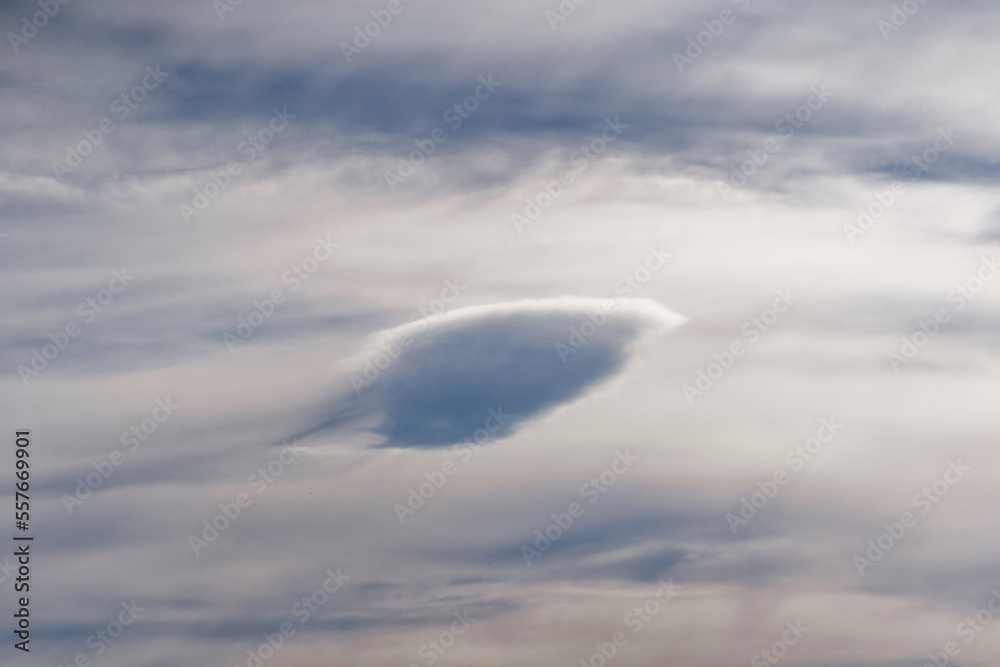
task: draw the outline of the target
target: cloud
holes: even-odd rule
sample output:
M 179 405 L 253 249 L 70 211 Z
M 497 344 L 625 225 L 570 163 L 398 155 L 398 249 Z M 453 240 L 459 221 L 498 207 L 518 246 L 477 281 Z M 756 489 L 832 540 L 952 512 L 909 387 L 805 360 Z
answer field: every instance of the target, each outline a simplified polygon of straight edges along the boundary
M 32 602 L 55 612 L 33 648 L 50 664 L 67 664 L 133 598 L 149 610 L 100 656 L 108 664 L 240 663 L 322 582 L 324 570 L 341 566 L 353 579 L 272 660 L 295 666 L 336 654 L 343 667 L 422 661 L 417 649 L 466 608 L 482 620 L 447 660 L 532 666 L 583 657 L 666 577 L 688 591 L 621 655 L 635 664 L 745 665 L 794 614 L 817 628 L 782 664 L 818 667 L 915 667 L 956 637 L 954 627 L 990 599 L 1000 542 L 986 503 L 998 481 L 994 411 L 1000 298 L 993 280 L 896 374 L 885 357 L 915 332 L 1000 244 L 1000 200 L 991 186 L 1000 170 L 990 25 L 1000 7 L 985 0 L 925 4 L 887 37 L 877 24 L 894 13 L 889 3 L 725 2 L 712 8 L 692 0 L 583 4 L 555 27 L 547 17 L 567 2 L 412 3 L 349 61 L 341 49 L 389 3 L 237 3 L 222 19 L 206 0 L 127 4 L 92 0 L 66 5 L 0 66 L 0 80 L 17 93 L 0 97 L 0 271 L 10 288 L 0 298 L 7 433 L 30 428 L 36 436 L 33 528 L 48 541 L 37 562 L 51 576 Z M 851 560 L 959 457 L 975 470 L 862 578 Z M 622 448 L 642 460 L 529 567 L 521 551 Z M 847 428 L 734 536 L 725 517 L 788 465 L 785 456 L 833 415 Z M 101 468 L 166 396 L 183 407 L 69 514 L 62 498 Z M 542 296 L 600 295 L 661 244 L 672 258 L 641 289 L 648 301 L 621 301 L 600 328 L 590 317 L 603 301 Z M 263 491 L 249 483 L 277 454 L 265 446 L 304 431 L 315 447 Z M 187 539 L 248 489 L 254 503 L 197 558 Z M 792 288 L 797 306 L 751 344 L 740 326 L 763 311 L 777 288 Z M 330 232 L 342 248 L 295 291 L 281 278 Z M 573 182 L 522 235 L 508 221 L 565 170 Z M 907 187 L 864 236 L 849 244 L 842 232 L 897 179 Z M 693 406 L 681 390 L 736 342 L 746 350 Z M 27 387 L 17 373 L 72 320 L 82 330 Z M 177 211 L 232 161 L 242 170 L 189 225 Z M 76 309 L 124 267 L 137 281 L 89 322 Z M 445 276 L 470 285 L 446 314 L 396 327 L 440 292 Z M 238 147 L 266 127 L 275 107 L 296 117 L 252 162 Z M 390 190 L 385 177 L 438 129 L 446 136 L 405 182 Z M 224 340 L 278 288 L 288 298 L 238 346 Z M 599 160 L 580 164 L 573 155 L 599 137 L 607 117 L 628 126 Z M 104 117 L 115 125 L 73 171 L 56 178 L 53 163 L 90 140 Z M 444 115 L 475 93 L 481 75 L 503 83 L 457 126 Z M 149 66 L 170 74 L 123 118 L 117 101 L 141 84 Z M 831 96 L 789 135 L 776 127 L 823 86 Z M 5 3 L 0 18 L 16 34 L 43 9 L 38 3 Z M 496 445 L 467 459 L 447 446 L 492 428 Z M 965 664 L 989 664 L 989 638 L 956 656 Z M 932 163 L 923 156 L 949 127 L 957 140 Z M 752 176 L 726 199 L 718 192 L 744 164 Z M 669 338 L 651 336 L 678 323 L 661 303 L 692 318 Z M 424 491 L 449 461 L 455 473 L 429 497 Z M 674 60 L 691 41 L 701 53 L 681 71 Z M 422 507 L 402 525 L 394 503 Z M 718 32 L 723 5 L 736 17 Z M 13 476 L 0 489 L 13 500 Z M 915 154 L 930 168 L 913 172 Z
M 365 369 L 352 374 L 353 395 L 344 393 L 331 409 L 327 406 L 320 424 L 300 435 L 361 424 L 382 439 L 384 447 L 439 447 L 457 443 L 486 427 L 494 439 L 510 435 L 525 421 L 582 395 L 587 389 L 619 372 L 628 358 L 630 346 L 646 336 L 677 327 L 687 319 L 648 299 L 599 299 L 575 297 L 561 297 L 461 308 L 377 333 L 367 350 L 353 360 Z

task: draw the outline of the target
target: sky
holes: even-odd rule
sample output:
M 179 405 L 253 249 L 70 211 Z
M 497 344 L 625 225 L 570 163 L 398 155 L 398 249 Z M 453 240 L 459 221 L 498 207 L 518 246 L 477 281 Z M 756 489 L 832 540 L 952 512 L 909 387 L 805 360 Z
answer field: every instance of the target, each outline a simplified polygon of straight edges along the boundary
M 30 432 L 30 530 L 4 533 L 30 536 L 30 653 L 16 648 L 16 556 L 0 556 L 3 664 L 40 666 L 401 667 L 614 666 L 987 667 L 1000 651 L 1000 535 L 996 507 L 1000 222 L 997 3 L 983 1 L 538 1 L 376 0 L 361 2 L 17 0 L 0 4 L 0 313 L 2 505 L 15 505 L 16 431 Z

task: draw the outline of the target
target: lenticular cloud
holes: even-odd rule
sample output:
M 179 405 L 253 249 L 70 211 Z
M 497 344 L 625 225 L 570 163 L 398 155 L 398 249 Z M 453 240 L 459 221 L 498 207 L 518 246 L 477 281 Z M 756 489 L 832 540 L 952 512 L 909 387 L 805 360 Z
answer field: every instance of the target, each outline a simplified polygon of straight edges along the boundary
M 561 297 L 461 308 L 374 334 L 367 349 L 350 361 L 352 390 L 341 394 L 316 412 L 314 426 L 299 435 L 308 435 L 331 429 L 362 428 L 383 438 L 382 447 L 440 447 L 459 442 L 485 427 L 494 439 L 513 433 L 522 422 L 583 395 L 591 387 L 617 374 L 623 367 L 634 344 L 645 337 L 672 329 L 687 320 L 652 300 Z

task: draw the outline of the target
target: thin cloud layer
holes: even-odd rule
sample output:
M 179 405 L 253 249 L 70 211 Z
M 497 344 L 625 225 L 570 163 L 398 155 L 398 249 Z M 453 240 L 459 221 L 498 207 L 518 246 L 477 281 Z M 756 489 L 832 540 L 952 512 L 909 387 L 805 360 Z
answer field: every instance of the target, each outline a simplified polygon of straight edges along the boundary
M 484 428 L 493 439 L 508 436 L 523 422 L 582 395 L 590 388 L 622 371 L 632 345 L 643 337 L 679 326 L 687 319 L 648 299 L 601 299 L 562 297 L 463 308 L 377 333 L 368 349 L 353 361 L 362 363 L 362 369 L 351 376 L 353 394 L 340 399 L 322 424 L 301 435 L 361 423 L 384 440 L 382 447 L 441 447 L 477 437 Z
M 616 627 L 629 639 L 607 663 L 731 667 L 760 661 L 798 618 L 810 631 L 779 662 L 794 667 L 992 665 L 1000 651 L 996 617 L 969 641 L 964 619 L 992 613 L 1000 537 L 995 511 L 1000 295 L 994 257 L 1000 238 L 1000 120 L 995 111 L 997 2 L 751 0 L 472 3 L 177 0 L 171 3 L 37 0 L 0 6 L 7 56 L 0 60 L 0 137 L 0 312 L 0 419 L 8 433 L 32 430 L 32 648 L 36 664 L 163 665 L 428 665 L 430 646 L 465 611 L 479 620 L 434 665 L 598 665 Z M 621 621 L 654 594 L 662 577 L 684 588 L 637 636 Z M 304 621 L 291 610 L 340 567 L 352 579 Z M 93 642 L 132 600 L 146 611 L 98 655 Z M 446 278 L 469 286 L 439 315 L 397 326 L 433 302 Z M 270 659 L 257 649 L 287 621 L 296 631 Z M 136 276 L 122 293 L 100 303 L 113 270 Z M 639 267 L 649 247 L 671 256 L 655 271 Z M 338 244 L 330 259 L 314 263 L 318 236 Z M 822 419 L 844 426 L 815 452 Z M 305 433 L 294 461 L 274 442 Z M 954 486 L 941 476 L 957 462 L 971 468 Z M 16 477 L 3 473 L 0 494 L 13 504 Z M 620 476 L 611 467 L 625 453 L 639 461 Z M 181 406 L 161 424 L 156 401 Z M 628 294 L 605 319 L 603 299 Z M 772 308 L 778 290 L 791 300 L 786 313 Z M 0 595 L 0 612 L 13 614 L 15 598 Z M 269 125 L 277 112 L 290 121 L 280 133 Z M 500 446 L 448 447 L 469 438 Z M 918 520 L 897 539 L 904 512 Z M 526 564 L 525 544 L 543 555 Z

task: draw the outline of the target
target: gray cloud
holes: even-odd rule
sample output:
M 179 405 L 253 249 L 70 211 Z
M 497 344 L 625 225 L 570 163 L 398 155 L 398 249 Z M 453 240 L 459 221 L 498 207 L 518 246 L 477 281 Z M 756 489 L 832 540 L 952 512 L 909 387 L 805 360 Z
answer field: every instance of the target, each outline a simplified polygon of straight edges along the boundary
M 479 437 L 479 431 L 487 430 L 494 439 L 514 434 L 519 424 L 580 396 L 585 390 L 621 371 L 631 346 L 644 335 L 678 326 L 686 319 L 648 300 L 607 300 L 565 297 L 458 309 L 376 334 L 372 345 L 362 356 L 365 368 L 351 375 L 356 395 L 339 398 L 321 424 L 300 434 L 300 438 L 320 431 L 376 421 L 367 428 L 384 439 L 383 447 L 440 447 Z
M 32 500 L 37 542 L 37 661 L 68 665 L 127 598 L 150 608 L 99 660 L 117 665 L 241 664 L 327 568 L 341 565 L 354 579 L 282 651 L 272 664 L 424 664 L 416 652 L 466 606 L 483 619 L 444 660 L 467 665 L 576 664 L 661 577 L 673 577 L 688 589 L 619 659 L 640 665 L 671 661 L 705 667 L 745 664 L 787 617 L 809 611 L 817 629 L 782 664 L 818 667 L 917 667 L 990 597 L 999 546 L 989 508 L 995 505 L 996 284 L 987 285 L 897 374 L 886 358 L 1000 240 L 993 36 L 998 6 L 988 0 L 925 3 L 886 39 L 877 25 L 904 2 L 753 2 L 681 73 L 673 58 L 731 2 L 637 0 L 582 4 L 553 31 L 545 14 L 560 2 L 402 1 L 406 9 L 348 64 L 339 46 L 389 1 L 242 3 L 220 21 L 210 0 L 165 2 L 67 2 L 17 55 L 5 39 L 40 3 L 3 3 L 0 116 L 0 340 L 2 423 L 7 433 L 31 427 L 36 438 Z M 862 579 L 850 562 L 950 460 L 963 456 L 975 469 Z M 529 568 L 518 551 L 619 449 L 630 448 L 642 461 Z M 830 414 L 845 422 L 845 431 L 735 536 L 723 518 Z M 292 433 L 313 446 L 197 558 L 186 542 L 276 454 L 273 445 Z M 604 299 L 547 298 L 559 294 L 607 295 L 651 244 L 673 257 L 564 362 L 557 349 Z M 124 265 L 138 278 L 26 387 L 16 372 L 25 363 Z M 296 119 L 189 225 L 177 214 L 273 112 L 285 107 Z M 69 515 L 62 500 L 167 395 L 184 407 Z M 384 177 L 489 73 L 503 83 L 404 184 L 389 192 Z M 628 126 L 613 146 L 519 234 L 509 220 L 571 164 L 574 150 L 598 136 L 608 116 Z M 716 190 L 819 85 L 833 93 L 728 202 Z M 280 276 L 308 256 L 317 234 L 330 235 L 342 249 L 294 294 Z M 117 126 L 74 172 L 55 179 L 51 165 L 107 115 Z M 841 231 L 895 179 L 908 191 L 853 245 Z M 289 299 L 234 351 L 221 338 L 279 285 Z M 438 292 L 445 277 L 460 276 L 470 288 L 448 314 L 396 327 Z M 109 106 L 156 64 L 171 74 L 123 121 Z M 789 286 L 799 299 L 753 343 L 740 327 Z M 680 392 L 736 342 L 747 348 L 692 406 Z M 405 526 L 394 511 L 450 461 L 456 470 Z M 962 136 L 917 178 L 906 164 L 949 126 Z M 466 461 L 448 447 L 492 425 L 503 446 L 484 447 Z M 955 659 L 964 665 L 988 664 L 994 648 L 985 634 Z M 413 334 L 398 359 L 363 375 L 400 333 Z M 661 302 L 692 318 L 670 338 L 651 337 L 677 322 Z M 0 493 L 13 502 L 13 477 L 3 477 Z M 355 358 L 359 340 L 379 330 Z

